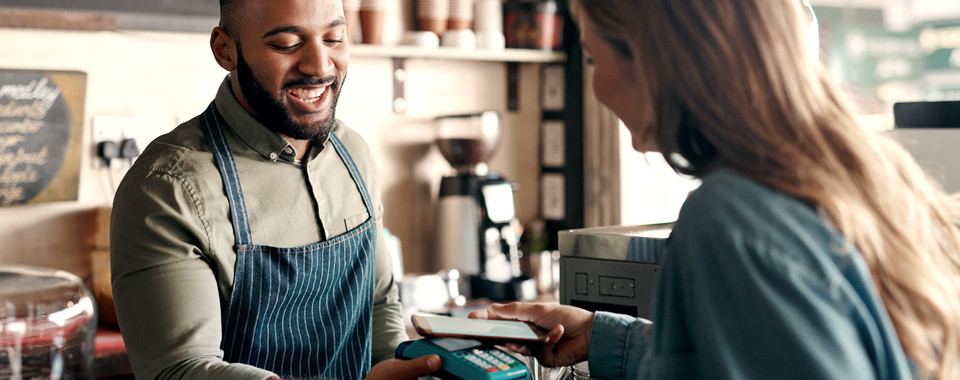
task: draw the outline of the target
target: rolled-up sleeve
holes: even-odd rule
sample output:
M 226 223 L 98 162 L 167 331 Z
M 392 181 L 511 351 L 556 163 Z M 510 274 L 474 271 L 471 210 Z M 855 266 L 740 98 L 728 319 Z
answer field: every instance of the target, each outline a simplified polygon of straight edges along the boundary
M 647 338 L 648 327 L 652 325 L 650 321 L 625 315 L 602 312 L 595 312 L 588 354 L 588 358 L 591 377 L 601 379 L 633 379 L 637 378 L 638 365 L 645 351 Z

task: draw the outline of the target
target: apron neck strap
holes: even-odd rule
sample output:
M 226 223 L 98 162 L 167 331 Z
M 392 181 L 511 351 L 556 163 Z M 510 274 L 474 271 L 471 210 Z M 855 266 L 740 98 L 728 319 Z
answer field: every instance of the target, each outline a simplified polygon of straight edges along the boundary
M 214 156 L 224 184 L 225 192 L 228 198 L 236 246 L 252 244 L 252 235 L 238 173 L 234 159 L 223 131 L 222 122 L 213 101 L 211 102 L 200 118 L 201 128 Z M 361 196 L 371 219 L 375 218 L 376 214 L 364 181 L 354 161 L 346 148 L 337 136 L 332 131 L 328 136 L 338 155 L 347 168 Z
M 243 195 L 234 158 L 230 150 L 221 125 L 220 117 L 217 112 L 214 102 L 211 102 L 200 118 L 201 128 L 214 156 L 223 181 L 226 194 L 228 198 L 236 246 L 252 244 L 252 236 Z
M 365 206 L 369 214 L 371 219 L 374 219 L 376 214 L 374 210 L 373 205 L 363 179 L 353 159 L 339 138 L 331 131 L 328 138 L 334 147 L 337 153 L 348 169 L 351 176 L 358 190 L 362 197 Z

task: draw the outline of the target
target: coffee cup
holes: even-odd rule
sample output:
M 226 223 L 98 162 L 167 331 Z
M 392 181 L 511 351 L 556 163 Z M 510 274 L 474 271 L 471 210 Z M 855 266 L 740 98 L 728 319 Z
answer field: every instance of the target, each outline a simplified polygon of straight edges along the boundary
M 417 25 L 418 30 L 423 31 L 430 31 L 440 36 L 444 34 L 448 27 L 449 13 L 449 0 L 417 0 L 417 9 L 416 13 Z
M 385 12 L 383 9 L 372 9 L 362 8 L 359 13 L 360 13 L 361 36 L 363 44 L 371 44 L 378 45 L 382 43 L 383 27 Z

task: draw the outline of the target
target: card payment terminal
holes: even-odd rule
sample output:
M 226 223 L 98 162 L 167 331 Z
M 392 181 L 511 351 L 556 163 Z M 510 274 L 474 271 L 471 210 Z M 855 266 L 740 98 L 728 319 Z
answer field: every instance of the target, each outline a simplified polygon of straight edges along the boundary
M 470 339 L 448 338 L 426 338 L 401 343 L 396 349 L 396 358 L 411 359 L 432 354 L 438 354 L 442 360 L 442 369 L 433 375 L 445 379 L 462 379 L 466 380 L 479 379 L 495 380 L 524 379 L 529 378 L 529 371 L 524 364 L 512 356 L 494 346 Z

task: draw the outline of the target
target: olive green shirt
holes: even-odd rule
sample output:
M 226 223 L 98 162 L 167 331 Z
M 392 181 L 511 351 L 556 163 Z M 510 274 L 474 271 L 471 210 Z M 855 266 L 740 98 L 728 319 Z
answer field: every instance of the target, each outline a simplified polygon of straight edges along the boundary
M 222 179 L 199 124 L 199 118 L 191 119 L 151 143 L 128 171 L 116 192 L 111 223 L 111 258 L 113 290 L 119 324 L 137 379 L 265 379 L 275 374 L 246 365 L 223 362 L 221 344 L 221 309 L 226 307 L 232 290 L 235 263 L 234 236 Z M 235 158 L 255 244 L 283 247 L 303 246 L 334 238 L 364 223 L 369 216 L 354 181 L 329 141 L 313 143 L 305 164 L 296 160 L 297 153 L 288 142 L 259 122 L 241 106 L 232 93 L 227 76 L 216 95 L 215 106 L 229 127 L 224 131 Z M 381 193 L 372 153 L 360 135 L 337 120 L 333 130 L 347 148 L 363 178 L 377 214 L 376 272 L 372 340 L 374 363 L 392 357 L 396 346 L 406 338 L 398 292 L 383 237 Z

